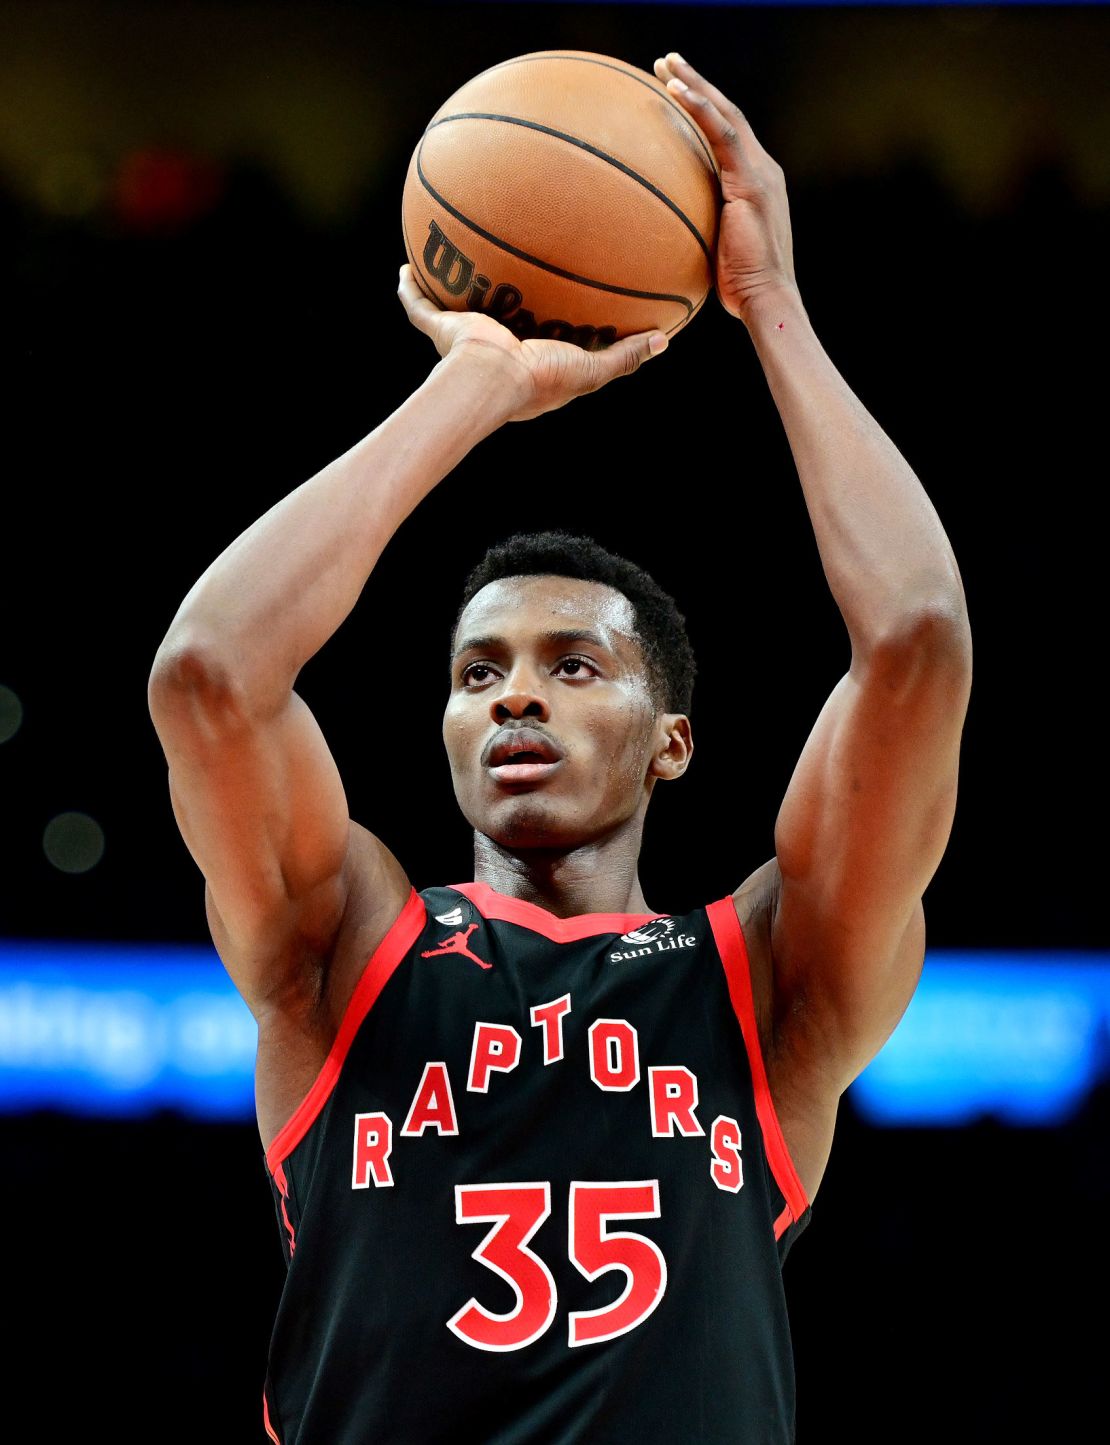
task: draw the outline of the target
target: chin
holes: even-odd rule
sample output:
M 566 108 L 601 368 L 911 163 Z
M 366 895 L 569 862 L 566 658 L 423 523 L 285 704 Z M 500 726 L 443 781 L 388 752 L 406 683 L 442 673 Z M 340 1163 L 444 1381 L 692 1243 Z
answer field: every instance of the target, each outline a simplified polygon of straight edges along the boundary
M 507 849 L 558 848 L 574 847 L 584 841 L 587 830 L 570 824 L 550 802 L 535 794 L 525 794 L 506 799 L 487 816 L 474 822 L 474 826 L 498 845 Z

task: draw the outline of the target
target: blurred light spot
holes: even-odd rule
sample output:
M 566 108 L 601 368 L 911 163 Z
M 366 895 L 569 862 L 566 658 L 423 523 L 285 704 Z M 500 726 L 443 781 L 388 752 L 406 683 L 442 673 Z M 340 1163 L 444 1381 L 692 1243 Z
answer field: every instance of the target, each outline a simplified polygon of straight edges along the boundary
M 39 201 L 44 210 L 62 217 L 83 217 L 94 211 L 100 203 L 105 189 L 104 177 L 98 164 L 91 154 L 79 151 L 65 151 L 53 155 L 46 160 L 36 178 L 36 189 Z
M 110 943 L 99 944 L 0 940 L 0 1115 L 43 1108 L 62 1109 L 81 1115 L 136 1116 L 171 1106 L 197 1118 L 252 1119 L 257 1032 L 253 1020 L 210 946 Z
M 73 874 L 83 873 L 94 867 L 104 854 L 105 836 L 99 824 L 88 815 L 77 812 L 68 812 L 56 816 L 46 827 L 43 839 L 43 847 L 49 861 L 61 871 Z
M 891 1040 L 852 1086 L 852 1099 L 865 1118 L 882 1125 L 961 1124 L 986 1116 L 1022 1126 L 1054 1124 L 1073 1115 L 1110 1069 L 1110 1055 L 1105 1046 L 1110 1010 L 1110 959 L 1107 955 L 959 953 L 931 951 L 918 990 Z
M 174 233 L 214 208 L 223 193 L 224 176 L 220 166 L 199 156 L 163 147 L 149 147 L 133 151 L 123 158 L 114 182 L 113 202 L 117 217 L 131 230 L 150 233 Z
M 21 726 L 23 714 L 22 704 L 16 693 L 5 685 L 0 685 L 0 744 L 14 736 Z

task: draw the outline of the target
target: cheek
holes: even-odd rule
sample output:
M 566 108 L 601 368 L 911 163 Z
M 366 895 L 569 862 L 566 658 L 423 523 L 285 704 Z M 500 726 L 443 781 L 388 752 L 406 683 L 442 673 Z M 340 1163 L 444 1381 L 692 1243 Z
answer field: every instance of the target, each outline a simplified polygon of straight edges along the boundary
M 607 789 L 622 794 L 633 789 L 638 790 L 643 783 L 647 767 L 653 723 L 653 714 L 646 699 L 631 694 L 592 729 L 595 744 L 603 760 L 604 777 Z
M 465 771 L 465 761 L 470 751 L 472 740 L 473 722 L 468 717 L 467 710 L 452 703 L 446 707 L 443 719 L 441 732 L 446 753 L 453 773 L 460 774 Z

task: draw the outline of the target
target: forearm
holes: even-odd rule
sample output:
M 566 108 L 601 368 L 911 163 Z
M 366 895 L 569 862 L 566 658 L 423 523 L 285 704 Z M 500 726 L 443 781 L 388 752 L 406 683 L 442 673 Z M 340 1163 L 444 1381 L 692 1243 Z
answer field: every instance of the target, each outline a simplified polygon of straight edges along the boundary
M 235 540 L 206 570 L 183 601 L 159 653 L 170 664 L 192 654 L 191 671 L 200 657 L 234 673 L 237 686 L 260 710 L 281 704 L 302 666 L 334 633 L 353 608 L 379 556 L 398 527 L 419 502 L 483 438 L 505 421 L 510 403 L 501 357 L 455 354 L 440 362 L 421 386 L 377 428 L 271 508 Z
M 953 552 L 937 514 L 913 470 L 845 382 L 820 345 L 796 291 L 785 290 L 762 297 L 744 318 L 784 425 L 800 479 L 827 580 L 847 626 L 854 648 L 866 650 L 877 640 L 899 635 L 923 616 L 950 618 L 957 629 L 963 626 L 963 592 Z

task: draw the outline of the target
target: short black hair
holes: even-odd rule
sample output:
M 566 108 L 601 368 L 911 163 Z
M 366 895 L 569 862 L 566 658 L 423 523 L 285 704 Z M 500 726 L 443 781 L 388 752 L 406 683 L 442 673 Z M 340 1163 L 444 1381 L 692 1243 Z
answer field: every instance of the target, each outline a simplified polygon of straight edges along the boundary
M 646 661 L 653 699 L 665 711 L 689 714 L 696 671 L 696 663 L 684 620 L 674 601 L 645 570 L 630 561 L 606 550 L 592 538 L 559 531 L 517 534 L 492 546 L 466 578 L 455 628 L 465 608 L 482 587 L 506 577 L 537 575 L 558 576 L 604 584 L 622 593 L 632 605 L 637 637 Z

